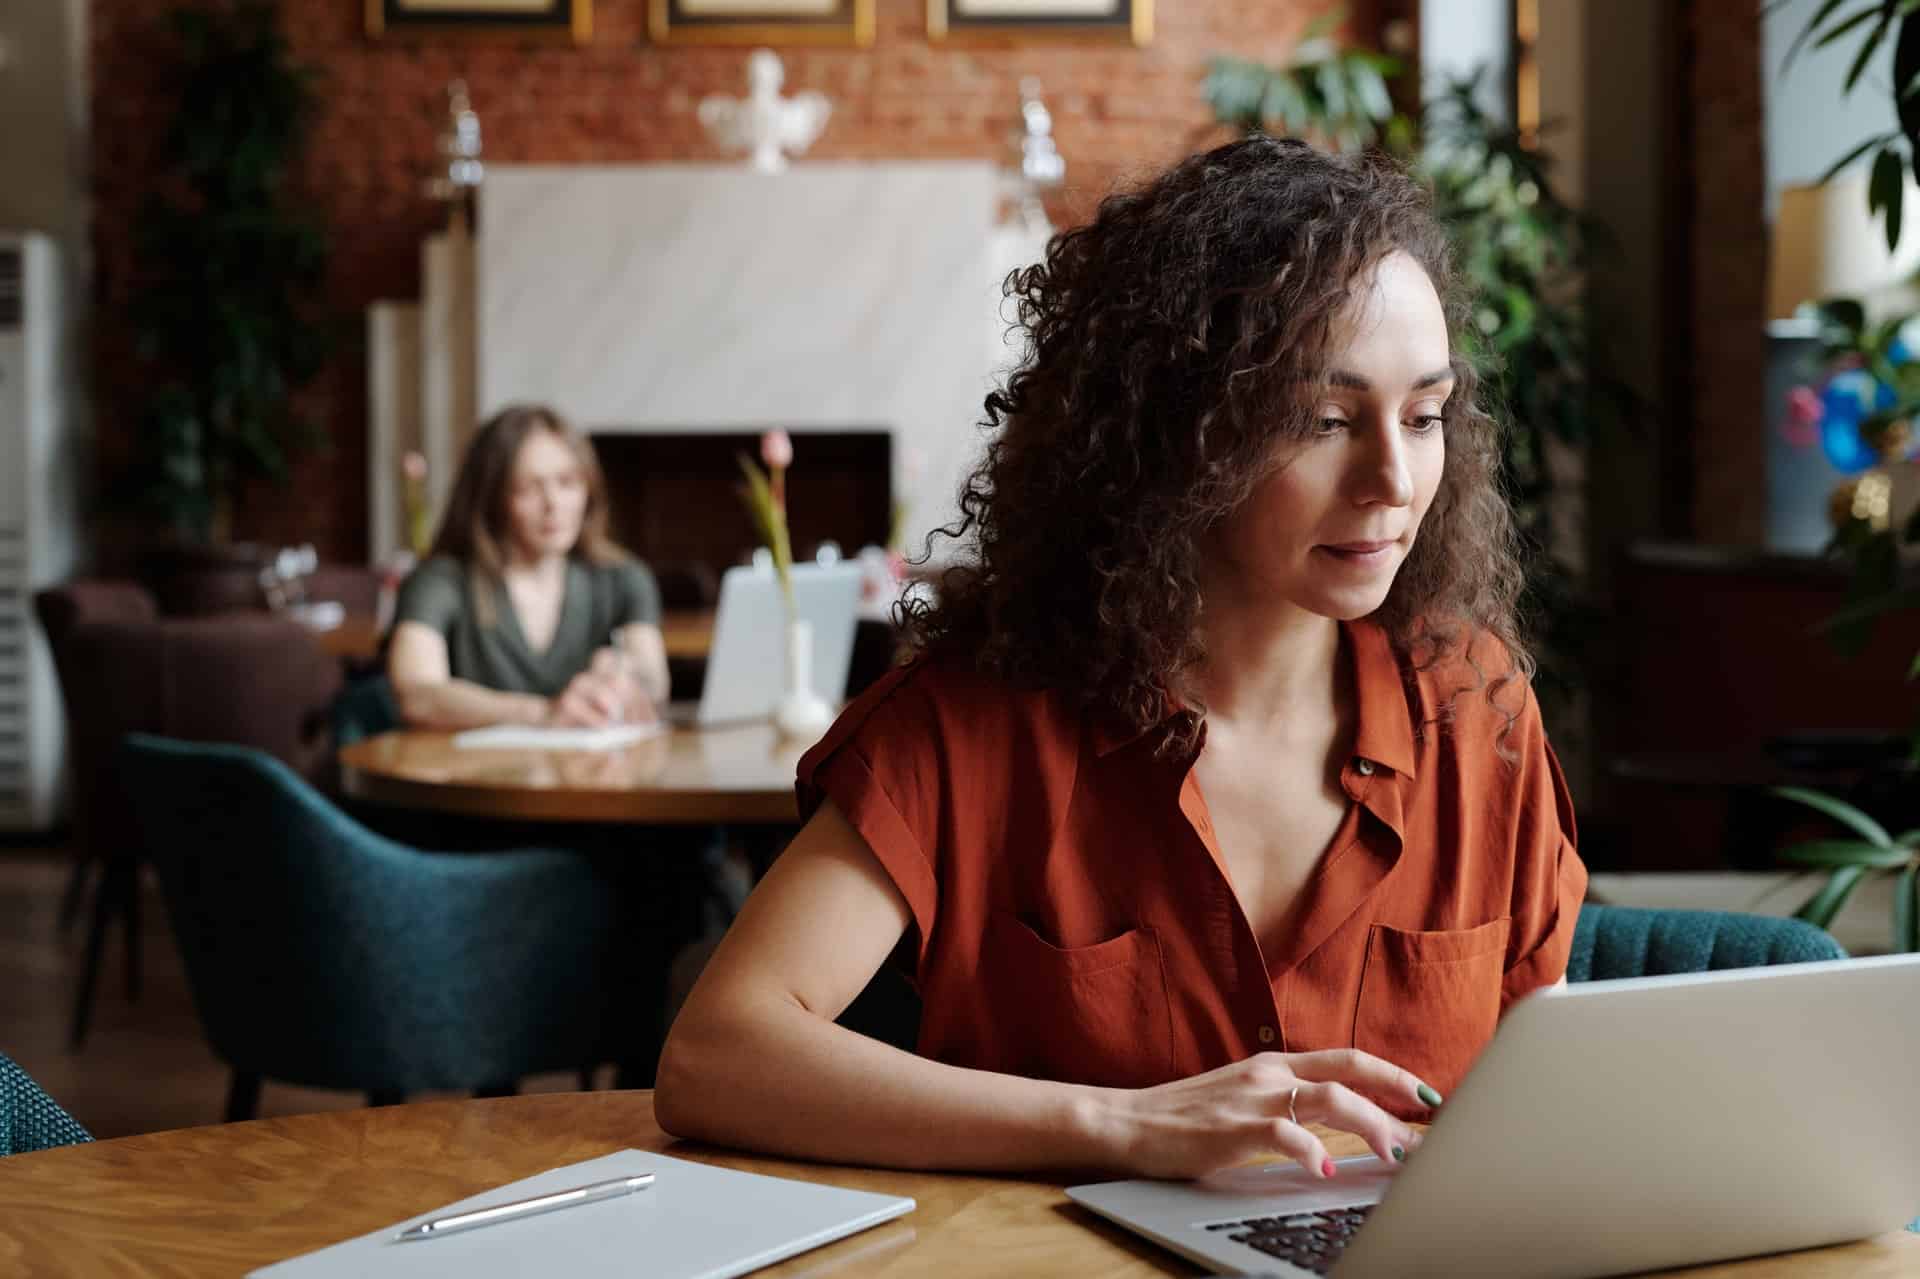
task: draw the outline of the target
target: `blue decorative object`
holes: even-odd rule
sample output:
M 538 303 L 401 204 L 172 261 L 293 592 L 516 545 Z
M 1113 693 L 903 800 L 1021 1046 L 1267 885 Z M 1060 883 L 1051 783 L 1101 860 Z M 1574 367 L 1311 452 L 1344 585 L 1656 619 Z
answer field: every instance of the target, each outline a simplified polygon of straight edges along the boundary
M 1892 407 L 1896 400 L 1893 390 L 1862 370 L 1854 369 L 1835 374 L 1821 391 L 1822 416 L 1820 430 L 1822 449 L 1833 467 L 1844 474 L 1858 474 L 1879 464 L 1880 457 L 1861 435 L 1861 423 L 1874 412 Z

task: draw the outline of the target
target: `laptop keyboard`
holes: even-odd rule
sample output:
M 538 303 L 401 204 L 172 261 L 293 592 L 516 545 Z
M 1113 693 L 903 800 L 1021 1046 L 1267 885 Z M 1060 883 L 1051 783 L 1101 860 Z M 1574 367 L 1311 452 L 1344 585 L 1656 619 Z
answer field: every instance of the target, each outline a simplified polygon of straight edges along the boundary
M 1232 1232 L 1227 1238 L 1320 1275 L 1328 1274 L 1356 1230 L 1363 1224 L 1373 1204 L 1277 1217 L 1258 1217 L 1206 1225 L 1208 1232 Z

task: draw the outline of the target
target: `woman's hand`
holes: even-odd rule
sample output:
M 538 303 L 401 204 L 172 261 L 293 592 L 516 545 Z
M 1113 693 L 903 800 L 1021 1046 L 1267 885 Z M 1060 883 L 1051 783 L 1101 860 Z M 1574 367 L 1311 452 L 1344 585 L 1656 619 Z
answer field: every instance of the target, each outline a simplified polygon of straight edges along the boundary
M 1357 1049 L 1300 1053 L 1263 1053 L 1203 1074 L 1144 1089 L 1115 1090 L 1108 1095 L 1119 1111 L 1111 1134 L 1118 1164 L 1140 1175 L 1159 1178 L 1194 1178 L 1276 1151 L 1295 1159 L 1317 1179 L 1333 1175 L 1334 1166 L 1319 1138 L 1304 1125 L 1315 1123 L 1361 1136 L 1380 1158 L 1392 1164 L 1419 1144 L 1417 1131 L 1368 1098 L 1390 1099 L 1398 1104 L 1425 1107 L 1438 1104 L 1439 1095 L 1405 1070 Z M 1289 1097 L 1298 1122 L 1289 1119 Z
M 658 718 L 657 708 L 636 679 L 624 654 L 609 646 L 597 650 L 586 669 L 575 675 L 561 694 L 550 701 L 545 722 L 554 726 L 599 727 L 616 723 L 651 723 Z

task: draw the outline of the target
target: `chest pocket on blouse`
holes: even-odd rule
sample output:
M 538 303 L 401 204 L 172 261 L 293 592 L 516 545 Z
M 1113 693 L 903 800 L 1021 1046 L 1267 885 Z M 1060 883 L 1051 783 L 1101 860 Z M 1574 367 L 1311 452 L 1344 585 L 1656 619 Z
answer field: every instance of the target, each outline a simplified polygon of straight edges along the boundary
M 1088 947 L 1057 948 L 1012 914 L 993 912 L 986 927 L 981 965 L 993 1014 L 1001 1023 L 1005 1070 L 1029 1076 L 1108 1087 L 1140 1087 L 1167 1081 L 1172 1073 L 1172 1039 L 1167 992 L 1159 941 L 1152 928 L 1139 927 Z
M 1354 1047 L 1406 1068 L 1444 1094 L 1452 1092 L 1495 1030 L 1500 1012 L 1504 959 L 1512 920 L 1504 917 L 1472 929 L 1446 931 L 1410 931 L 1377 924 L 1371 928 L 1354 1021 Z

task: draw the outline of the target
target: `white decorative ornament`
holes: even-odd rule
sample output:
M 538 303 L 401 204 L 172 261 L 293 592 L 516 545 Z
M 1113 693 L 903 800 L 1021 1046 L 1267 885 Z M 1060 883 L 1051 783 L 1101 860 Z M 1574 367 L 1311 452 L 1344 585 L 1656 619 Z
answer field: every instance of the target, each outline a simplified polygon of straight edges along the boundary
M 786 153 L 802 154 L 823 131 L 832 108 L 826 96 L 809 90 L 784 99 L 779 92 L 785 78 L 781 59 L 769 49 L 757 49 L 748 59 L 749 95 L 742 100 L 714 94 L 699 101 L 697 116 L 712 138 L 725 148 L 749 151 L 749 166 L 760 172 L 777 173 L 788 167 Z

